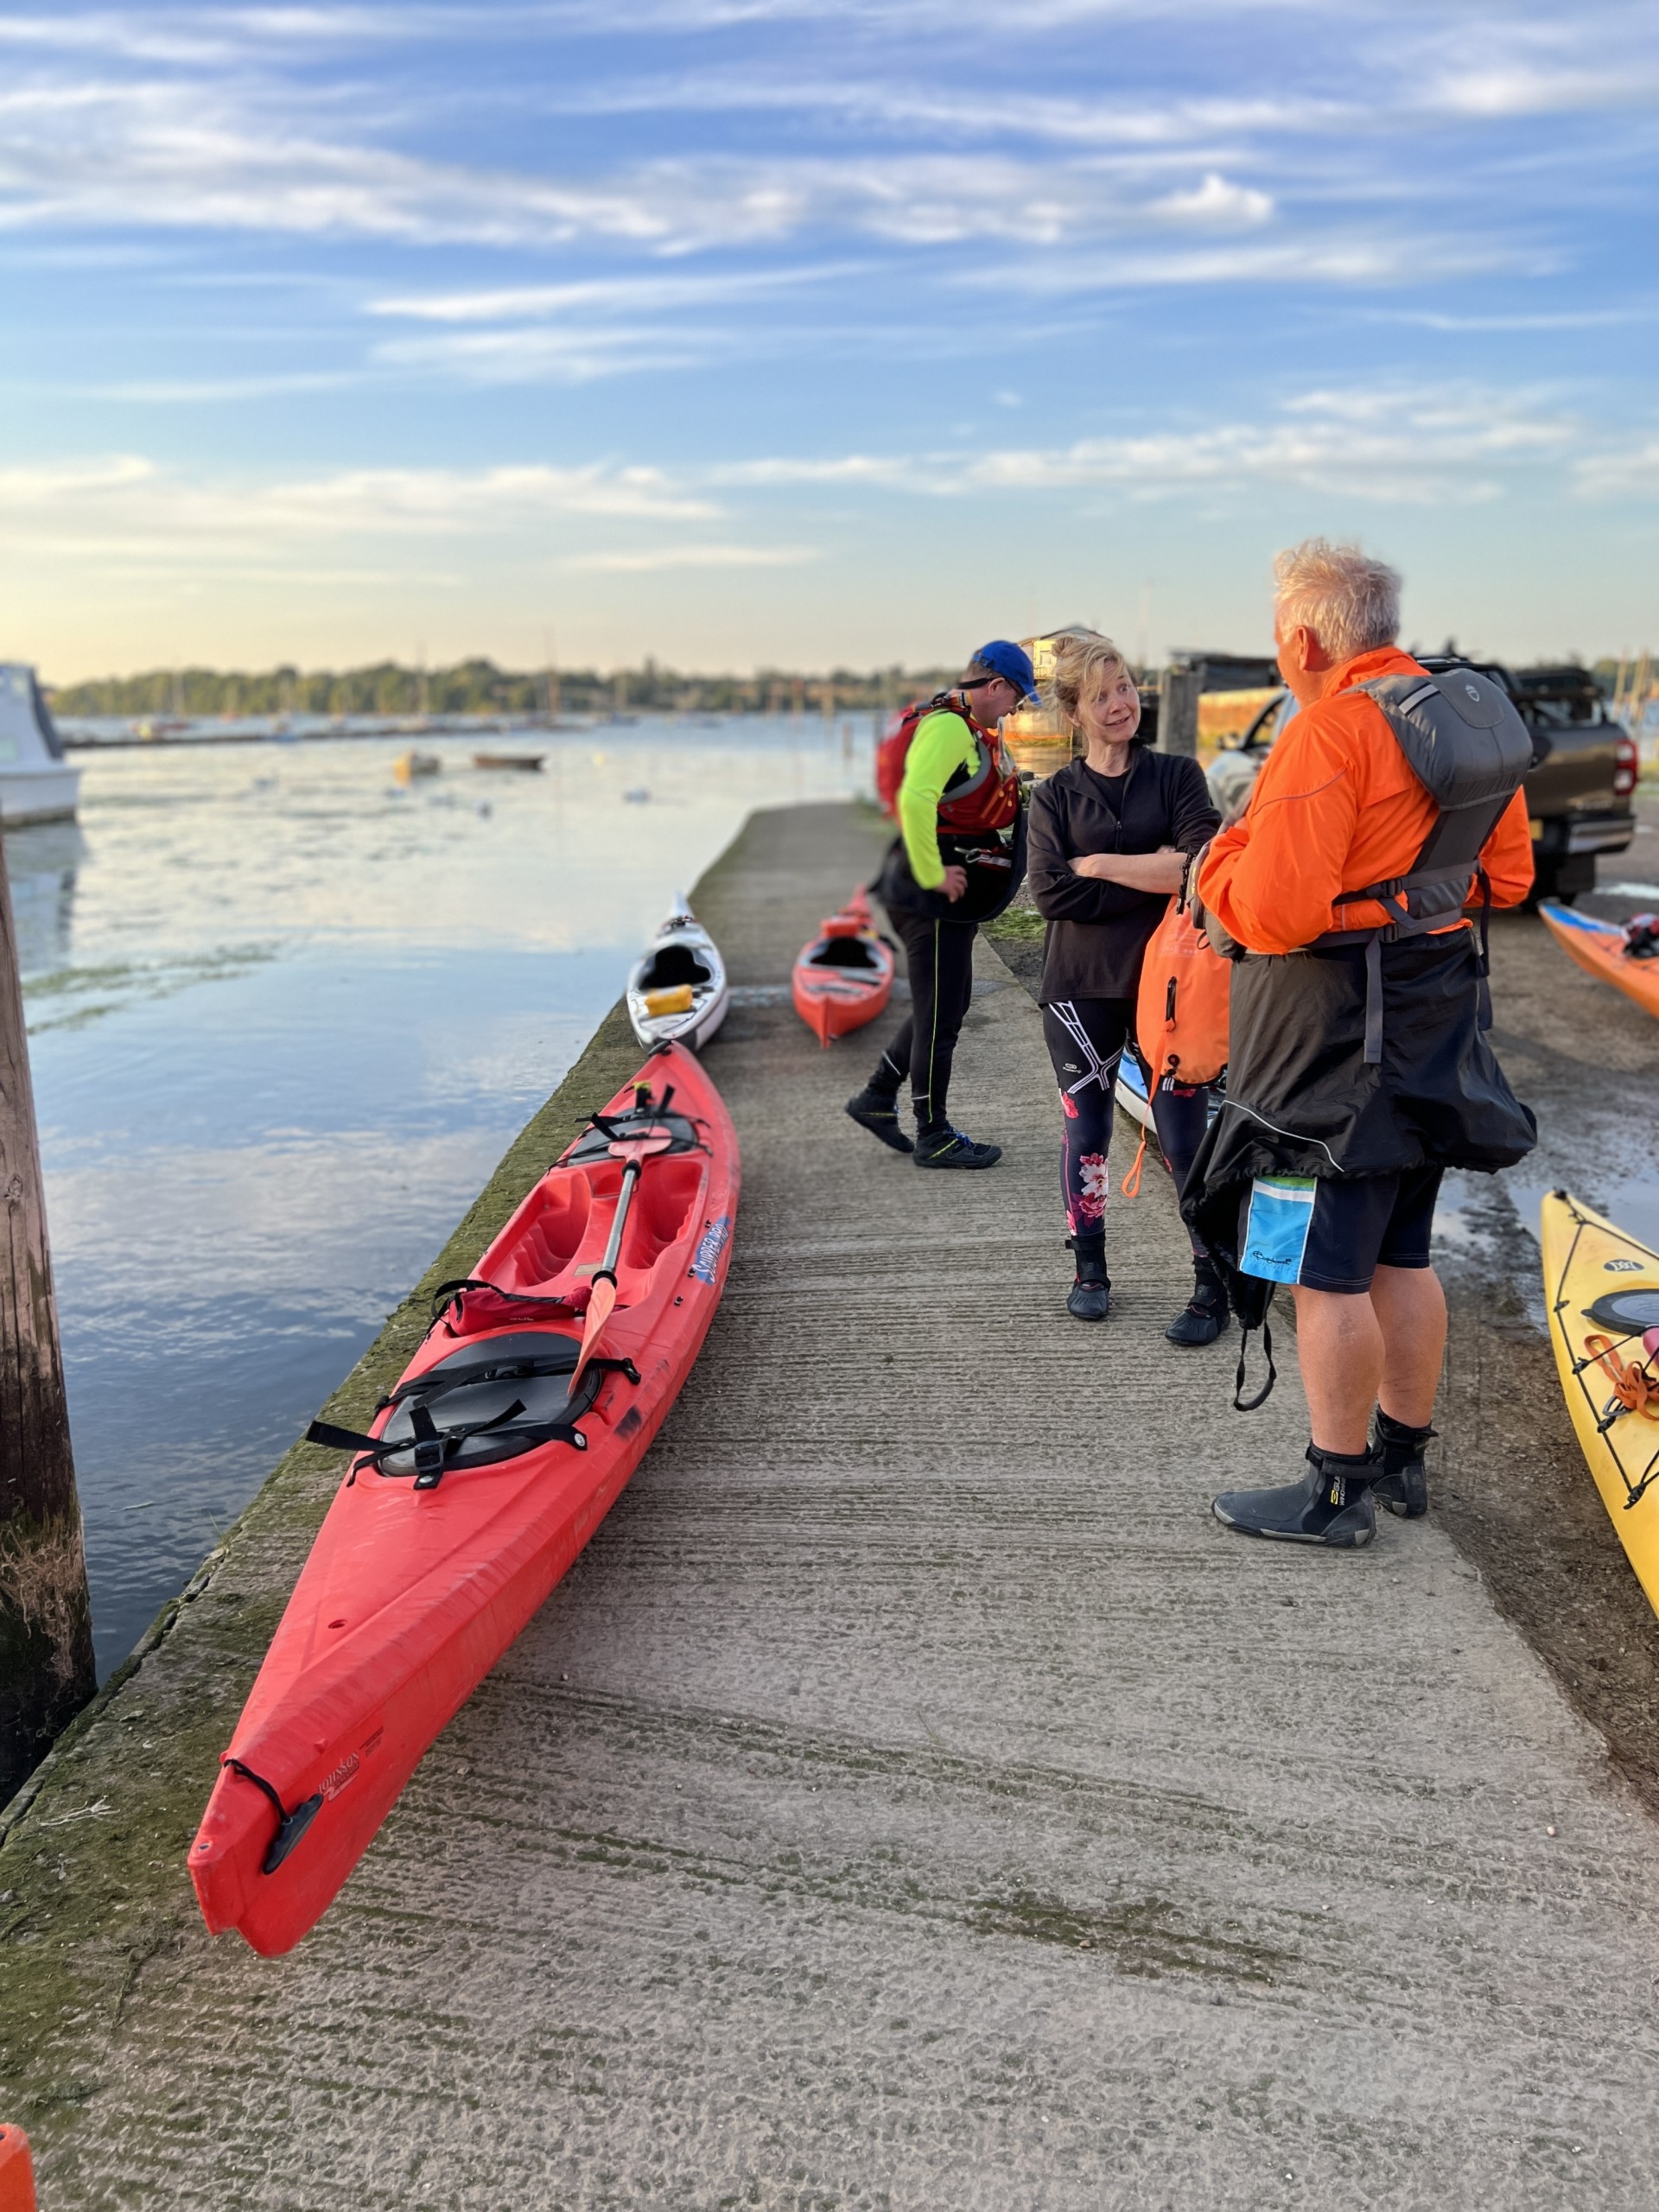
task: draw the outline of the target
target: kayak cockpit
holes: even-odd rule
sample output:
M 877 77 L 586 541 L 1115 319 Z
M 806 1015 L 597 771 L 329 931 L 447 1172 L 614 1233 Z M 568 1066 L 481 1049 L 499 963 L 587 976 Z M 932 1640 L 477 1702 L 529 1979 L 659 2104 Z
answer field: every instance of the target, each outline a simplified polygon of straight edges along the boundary
M 822 939 L 807 956 L 807 964 L 812 968 L 880 975 L 886 963 L 878 957 L 877 948 L 868 938 L 860 935 L 838 935 Z

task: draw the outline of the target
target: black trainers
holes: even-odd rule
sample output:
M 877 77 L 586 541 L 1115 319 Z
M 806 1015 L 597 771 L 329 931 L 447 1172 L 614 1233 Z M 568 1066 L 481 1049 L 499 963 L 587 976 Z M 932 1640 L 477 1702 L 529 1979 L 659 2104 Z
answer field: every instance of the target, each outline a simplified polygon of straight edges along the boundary
M 1228 1322 L 1230 1309 L 1226 1289 L 1211 1261 L 1195 1259 L 1195 1286 L 1189 1302 L 1164 1332 L 1168 1342 L 1182 1346 L 1202 1346 L 1216 1342 Z
M 868 1087 L 846 1103 L 844 1109 L 848 1116 L 887 1146 L 902 1154 L 910 1154 L 914 1149 L 912 1141 L 900 1124 L 895 1100 Z
M 941 1128 L 918 1133 L 915 1151 L 915 1165 L 919 1168 L 980 1169 L 991 1167 L 1001 1156 L 1001 1148 L 997 1145 L 978 1143 L 946 1124 Z
M 1076 1279 L 1066 1301 L 1068 1313 L 1082 1321 L 1098 1322 L 1107 1318 L 1110 1308 L 1110 1284 L 1104 1262 L 1104 1232 L 1094 1235 L 1077 1235 L 1065 1240 L 1076 1256 Z
M 1344 1455 L 1325 1452 L 1311 1444 L 1306 1452 L 1311 1472 L 1300 1482 L 1272 1489 L 1223 1494 L 1211 1502 L 1216 1518 L 1240 1533 L 1274 1540 L 1337 1548 L 1359 1548 L 1373 1541 L 1376 1523 L 1370 1487 L 1376 1462 L 1373 1454 Z
M 1439 1433 L 1432 1427 L 1414 1427 L 1395 1421 L 1378 1407 L 1374 1420 L 1372 1452 L 1380 1471 L 1372 1484 L 1372 1495 L 1397 1517 L 1424 1517 L 1429 1509 L 1424 1457 L 1427 1443 Z

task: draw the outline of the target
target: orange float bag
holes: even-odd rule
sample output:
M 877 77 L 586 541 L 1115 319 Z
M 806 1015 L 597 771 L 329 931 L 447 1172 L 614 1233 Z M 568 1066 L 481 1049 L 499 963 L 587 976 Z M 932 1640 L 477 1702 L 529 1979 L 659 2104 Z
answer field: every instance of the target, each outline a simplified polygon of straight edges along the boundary
M 1138 1042 L 1154 1084 L 1172 1074 L 1181 1084 L 1211 1082 L 1228 1064 L 1231 964 L 1211 949 L 1179 896 L 1173 898 L 1147 948 L 1139 988 L 1136 1020 Z

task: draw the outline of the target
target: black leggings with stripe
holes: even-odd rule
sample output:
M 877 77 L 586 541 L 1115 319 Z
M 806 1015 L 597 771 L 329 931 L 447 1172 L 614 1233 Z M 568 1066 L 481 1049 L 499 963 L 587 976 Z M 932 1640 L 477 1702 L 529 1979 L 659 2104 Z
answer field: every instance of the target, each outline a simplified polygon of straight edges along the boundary
M 1042 1007 L 1045 1037 L 1059 1087 L 1064 1121 L 1060 1180 L 1068 1226 L 1074 1236 L 1103 1234 L 1108 1198 L 1108 1157 L 1114 1119 L 1116 1079 L 1123 1051 L 1134 1051 L 1135 1001 L 1130 999 L 1058 1001 Z M 1152 1093 L 1152 1111 L 1160 1147 L 1179 1192 L 1205 1132 L 1209 1101 L 1208 1086 L 1176 1087 L 1166 1077 Z M 1188 1232 L 1196 1252 L 1203 1248 Z
M 939 919 L 896 906 L 889 911 L 892 924 L 905 947 L 912 998 L 911 1011 L 885 1052 L 869 1085 L 873 1090 L 894 1096 L 908 1074 L 918 1125 L 925 1130 L 947 1122 L 947 1097 L 955 1046 L 971 1000 L 973 949 L 977 925 Z

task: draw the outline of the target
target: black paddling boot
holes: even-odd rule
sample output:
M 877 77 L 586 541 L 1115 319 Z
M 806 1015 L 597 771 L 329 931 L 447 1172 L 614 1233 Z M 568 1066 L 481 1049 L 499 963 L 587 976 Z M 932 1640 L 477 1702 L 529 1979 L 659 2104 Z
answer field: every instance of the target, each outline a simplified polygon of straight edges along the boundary
M 1194 1257 L 1195 1283 L 1192 1299 L 1164 1332 L 1168 1342 L 1182 1346 L 1204 1346 L 1217 1341 L 1230 1317 L 1230 1305 L 1225 1286 L 1209 1257 Z
M 888 1093 L 873 1085 L 869 1085 L 847 1102 L 844 1109 L 848 1116 L 885 1144 L 901 1154 L 910 1154 L 913 1149 L 912 1140 L 900 1125 L 897 1105 L 897 1090 Z
M 1376 1516 L 1370 1488 L 1379 1464 L 1373 1453 L 1343 1455 L 1325 1452 L 1310 1443 L 1306 1454 L 1311 1471 L 1303 1481 L 1278 1488 L 1224 1494 L 1212 1501 L 1215 1517 L 1238 1532 L 1270 1540 L 1337 1548 L 1358 1548 L 1370 1542 L 1376 1533 Z
M 1427 1443 L 1438 1433 L 1432 1427 L 1415 1427 L 1395 1421 L 1378 1406 L 1374 1421 L 1372 1453 L 1379 1470 L 1373 1484 L 1373 1496 L 1397 1517 L 1423 1517 L 1429 1509 L 1424 1457 Z
M 1068 1312 L 1081 1321 L 1099 1322 L 1108 1317 L 1110 1305 L 1110 1285 L 1105 1265 L 1103 1232 L 1092 1235 L 1075 1235 L 1065 1240 L 1076 1256 L 1076 1279 L 1066 1300 Z

